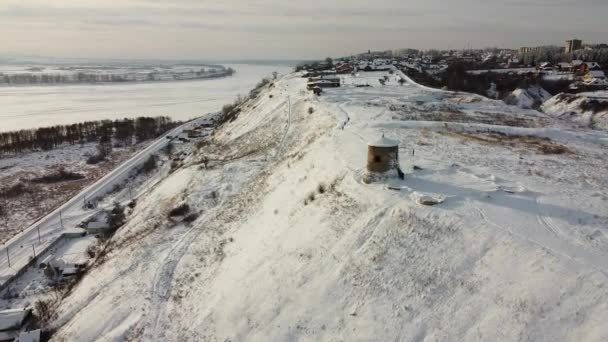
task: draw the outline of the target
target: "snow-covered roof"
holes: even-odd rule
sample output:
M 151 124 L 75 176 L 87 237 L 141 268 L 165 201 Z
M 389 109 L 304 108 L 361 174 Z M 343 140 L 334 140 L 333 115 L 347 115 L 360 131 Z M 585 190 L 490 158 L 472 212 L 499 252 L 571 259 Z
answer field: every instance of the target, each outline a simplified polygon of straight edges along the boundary
M 21 342 L 39 342 L 41 338 L 41 331 L 42 330 L 38 329 L 33 331 L 21 332 L 19 335 L 18 341 Z
M 369 146 L 376 147 L 395 147 L 399 146 L 399 141 L 390 139 L 383 136 L 378 140 L 373 142 L 368 143 Z
M 0 311 L 0 331 L 17 329 L 20 328 L 24 321 L 31 311 L 31 309 L 27 308 L 23 308 L 19 309 L 12 309 Z
M 593 71 L 589 71 L 588 75 L 592 76 L 593 78 L 602 79 L 606 78 L 606 76 L 604 72 L 600 70 L 591 70 Z

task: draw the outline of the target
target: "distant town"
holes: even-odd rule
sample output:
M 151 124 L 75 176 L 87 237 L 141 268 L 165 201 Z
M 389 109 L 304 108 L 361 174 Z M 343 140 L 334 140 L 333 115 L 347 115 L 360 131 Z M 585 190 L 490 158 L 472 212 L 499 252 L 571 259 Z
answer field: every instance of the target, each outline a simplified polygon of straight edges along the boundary
M 405 49 L 382 51 L 369 51 L 360 54 L 298 66 L 297 69 L 328 69 L 330 65 L 338 74 L 351 73 L 357 71 L 384 71 L 396 67 L 421 84 L 451 90 L 472 92 L 497 99 L 503 99 L 517 89 L 526 89 L 532 86 L 539 86 L 553 95 L 560 93 L 577 93 L 608 89 L 608 81 L 605 74 L 608 69 L 608 44 L 585 44 L 581 39 L 570 39 L 565 41 L 564 46 L 552 46 L 522 47 L 518 49 L 503 49 L 497 48 L 450 50 L 432 50 L 422 51 L 414 49 Z

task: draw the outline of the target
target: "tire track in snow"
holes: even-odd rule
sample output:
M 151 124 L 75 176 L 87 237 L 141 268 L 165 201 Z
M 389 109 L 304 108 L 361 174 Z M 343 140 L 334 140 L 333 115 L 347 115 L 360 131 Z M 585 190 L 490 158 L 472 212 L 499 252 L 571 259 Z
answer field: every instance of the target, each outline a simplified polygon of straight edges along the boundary
M 287 96 L 288 110 L 288 123 L 282 138 L 277 148 L 277 150 L 275 154 L 275 161 L 280 156 L 285 144 L 287 137 L 288 134 L 291 127 L 292 115 L 292 107 L 291 100 L 289 96 Z
M 149 341 L 163 341 L 163 334 L 159 332 L 159 326 L 163 318 L 164 309 L 170 298 L 170 294 L 175 272 L 181 260 L 186 254 L 191 245 L 205 230 L 198 228 L 198 226 L 194 226 L 184 232 L 181 237 L 177 240 L 164 258 L 160 261 L 161 265 L 153 280 L 152 293 L 152 303 L 148 313 L 151 314 L 145 325 L 146 332 L 144 340 Z
M 510 227 L 500 225 L 488 219 L 481 208 L 473 204 L 469 201 L 470 206 L 477 211 L 481 219 L 487 223 L 497 228 L 506 232 L 510 235 L 518 238 L 524 241 L 526 241 L 550 252 L 556 256 L 560 256 L 569 260 L 576 263 L 588 266 L 597 271 L 608 277 L 608 270 L 594 264 L 586 262 L 568 254 L 559 251 L 541 242 L 517 232 L 513 231 Z
M 182 258 L 187 254 L 188 249 L 199 236 L 207 230 L 197 229 L 198 225 L 186 230 L 179 239 L 174 244 L 167 254 L 161 261 L 162 265 L 154 277 L 152 289 L 152 302 L 148 313 L 151 315 L 145 324 L 144 340 L 149 341 L 164 341 L 164 330 L 160 326 L 162 322 L 166 306 L 170 298 L 175 272 Z M 288 123 L 275 155 L 275 159 L 279 157 L 280 153 L 283 149 L 289 132 L 291 127 L 292 115 L 292 106 L 290 97 L 288 95 Z M 278 110 L 285 102 L 281 102 L 274 110 Z
M 536 199 L 535 197 L 535 203 L 537 207 L 537 210 L 535 210 L 539 213 L 536 215 L 538 223 L 544 228 L 551 233 L 557 237 L 561 237 L 562 235 L 560 232 L 559 228 L 556 227 L 549 218 L 542 214 L 542 212 L 540 204 L 537 197 Z

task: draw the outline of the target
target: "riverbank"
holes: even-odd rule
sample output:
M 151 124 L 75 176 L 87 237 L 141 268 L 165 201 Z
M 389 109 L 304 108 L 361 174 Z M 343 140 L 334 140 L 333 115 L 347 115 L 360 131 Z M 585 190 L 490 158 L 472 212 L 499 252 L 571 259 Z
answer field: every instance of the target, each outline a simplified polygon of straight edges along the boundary
M 279 66 L 236 64 L 226 64 L 237 72 L 231 77 L 215 79 L 187 80 L 176 82 L 150 82 L 107 85 L 103 84 L 87 85 L 66 85 L 58 87 L 39 86 L 17 87 L 0 87 L 0 108 L 4 108 L 0 116 L 0 131 L 8 131 L 52 125 L 68 124 L 91 120 L 134 118 L 140 116 L 168 116 L 175 120 L 183 121 L 219 110 L 224 104 L 233 102 L 237 95 L 246 95 L 262 77 L 268 77 L 275 71 L 284 74 L 292 69 L 288 66 Z

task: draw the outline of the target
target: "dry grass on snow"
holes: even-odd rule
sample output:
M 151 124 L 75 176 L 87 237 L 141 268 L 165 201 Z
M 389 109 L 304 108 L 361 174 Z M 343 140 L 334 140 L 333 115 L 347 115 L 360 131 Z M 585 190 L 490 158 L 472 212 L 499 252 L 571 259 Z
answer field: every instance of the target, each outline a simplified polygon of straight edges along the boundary
M 549 155 L 554 154 L 574 154 L 574 151 L 565 146 L 555 142 L 548 138 L 535 136 L 513 135 L 493 131 L 487 132 L 460 132 L 451 131 L 447 132 L 440 132 L 443 134 L 461 139 L 465 141 L 471 141 L 484 144 L 510 147 L 516 149 L 534 150 L 536 153 Z

